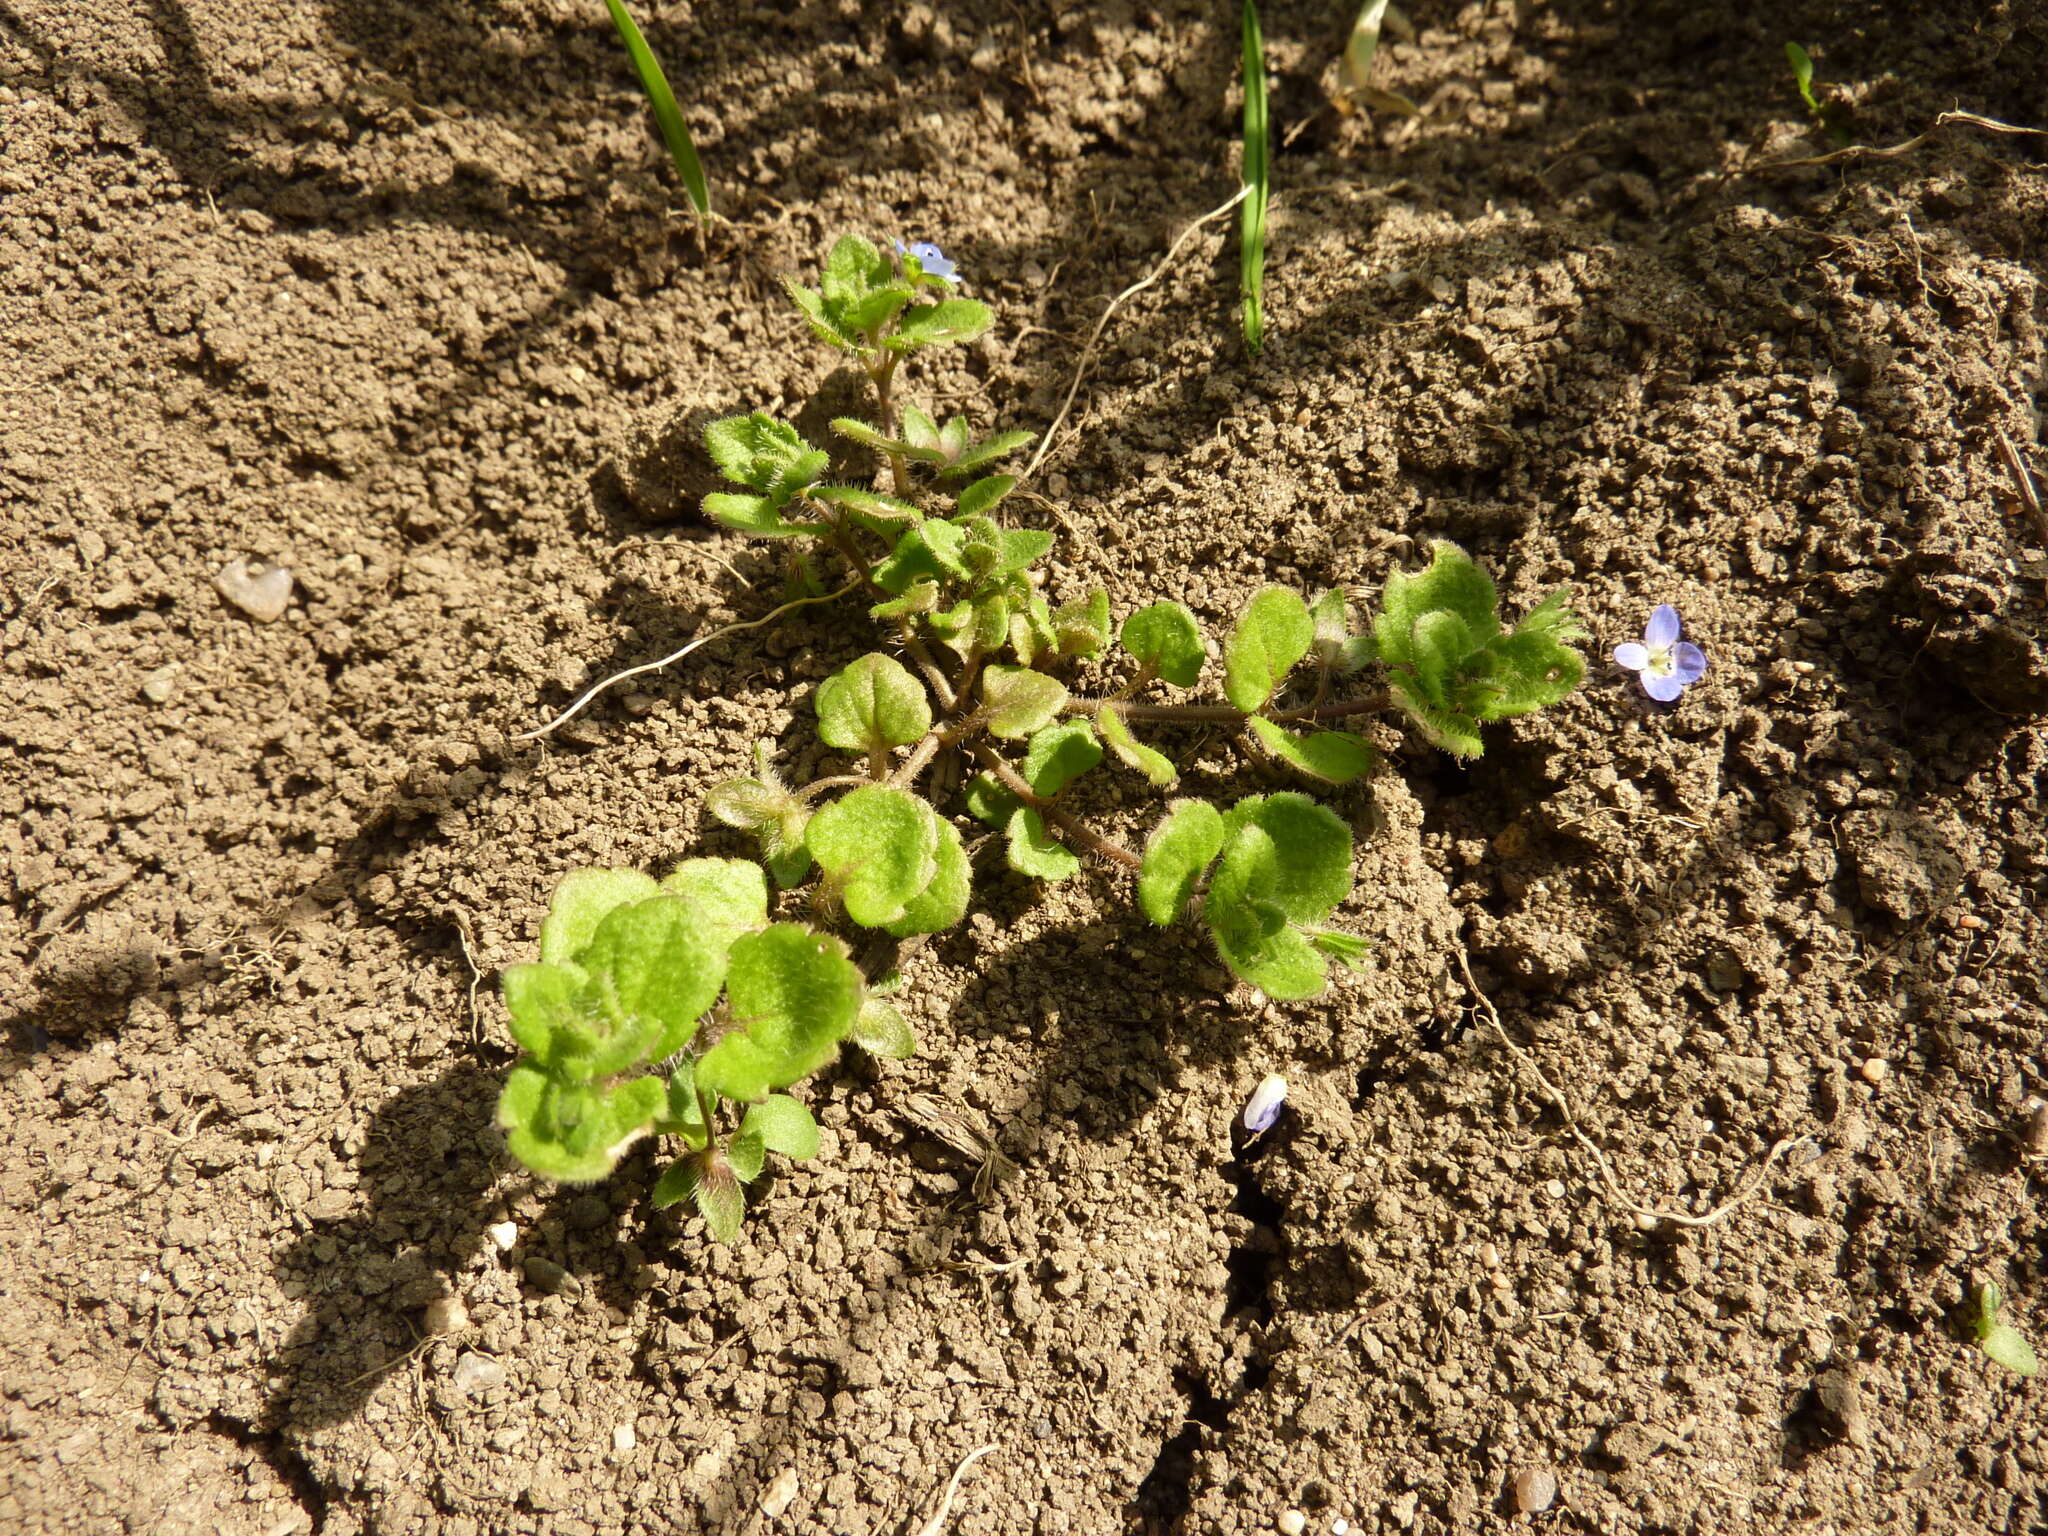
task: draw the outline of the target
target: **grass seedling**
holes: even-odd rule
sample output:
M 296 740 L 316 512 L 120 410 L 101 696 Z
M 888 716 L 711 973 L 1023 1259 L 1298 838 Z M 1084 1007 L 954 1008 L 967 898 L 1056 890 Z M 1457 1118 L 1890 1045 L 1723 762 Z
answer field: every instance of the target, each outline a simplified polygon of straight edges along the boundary
M 1369 942 L 1334 921 L 1354 888 L 1351 824 L 1302 789 L 1260 789 L 1226 804 L 1175 798 L 1139 850 L 1092 826 L 1074 809 L 1073 785 L 1099 771 L 1127 771 L 1168 792 L 1180 782 L 1175 759 L 1140 735 L 1179 721 L 1231 728 L 1264 770 L 1327 791 L 1371 773 L 1375 751 L 1345 723 L 1389 713 L 1460 757 L 1482 752 L 1481 726 L 1559 701 L 1582 677 L 1577 625 L 1557 595 L 1505 623 L 1491 579 L 1457 547 L 1439 541 L 1422 571 L 1389 575 L 1377 614 L 1362 623 L 1341 588 L 1309 597 L 1282 585 L 1255 592 L 1216 644 L 1185 605 L 1156 599 L 1115 621 L 1106 591 L 1081 587 L 1054 604 L 1053 533 L 1008 522 L 1020 476 L 1000 468 L 1035 436 L 943 421 L 903 394 L 903 366 L 927 348 L 972 341 L 993 321 L 987 306 L 955 295 L 955 266 L 928 242 L 881 247 L 849 234 L 832 246 L 816 285 L 787 284 L 815 336 L 858 363 L 872 384 L 872 413 L 831 422 L 837 436 L 873 451 L 890 490 L 832 479 L 833 455 L 765 412 L 725 418 L 705 429 L 708 456 L 739 489 L 705 497 L 711 520 L 845 568 L 841 596 L 859 592 L 887 643 L 826 677 L 811 699 L 818 741 L 844 761 L 806 785 L 786 783 L 763 742 L 752 773 L 711 787 L 707 813 L 756 837 L 761 860 L 689 859 L 662 880 L 632 869 L 575 870 L 562 881 L 540 933 L 540 962 L 506 970 L 505 998 L 524 1057 L 512 1070 L 498 1110 L 513 1153 L 537 1173 L 566 1182 L 603 1178 L 640 1138 L 672 1135 L 685 1150 L 655 1186 L 656 1205 L 691 1199 L 716 1239 L 731 1241 L 768 1152 L 807 1158 L 819 1148 L 816 1124 L 786 1089 L 825 1066 L 847 1041 L 892 1059 L 915 1052 L 911 1026 L 890 999 L 903 946 L 964 920 L 978 879 L 961 821 L 981 820 L 997 835 L 985 841 L 1014 876 L 1068 880 L 1093 856 L 1134 877 L 1138 907 L 1157 926 L 1197 928 L 1236 977 L 1276 1001 L 1309 1000 L 1325 990 L 1332 965 L 1362 967 Z M 1083 697 L 1070 683 L 1078 662 L 1116 657 L 1109 692 Z M 956 801 L 927 786 L 959 782 L 930 771 L 947 754 L 973 775 Z M 1220 670 L 1221 699 L 1175 699 Z
M 1269 130 L 1265 54 L 1259 16 L 1253 0 L 1244 0 L 1242 17 L 1243 123 L 1243 181 L 1251 190 L 1240 206 L 1239 222 L 1241 313 L 1243 333 L 1249 350 L 1256 355 L 1263 343 L 1262 293 L 1265 257 L 1265 231 L 1269 190 Z
M 1840 103 L 1823 104 L 1817 99 L 1812 87 L 1814 67 L 1811 57 L 1803 47 L 1794 42 L 1787 42 L 1783 47 L 1800 95 L 1815 126 L 1825 132 L 1839 147 L 1850 144 L 1850 135 L 1846 126 L 1847 111 Z
M 2027 1339 L 2016 1329 L 2000 1320 L 1999 1315 L 2003 1300 L 1999 1287 L 1993 1282 L 1985 1281 L 1979 1289 L 1970 1323 L 1972 1332 L 1980 1348 L 1990 1359 L 2023 1377 L 2033 1377 L 2040 1367 L 2035 1352 Z
M 1342 61 L 1343 93 L 1338 105 L 1343 106 L 1348 98 L 1374 109 L 1410 117 L 1418 115 L 1419 108 L 1407 96 L 1372 85 L 1369 78 L 1384 27 L 1404 40 L 1412 40 L 1412 31 L 1403 15 L 1386 0 L 1365 0 L 1357 15 L 1347 41 Z
M 709 217 L 710 210 L 708 186 L 693 140 L 662 68 L 622 0 L 605 0 L 613 22 L 634 65 L 654 113 L 658 128 L 700 222 Z

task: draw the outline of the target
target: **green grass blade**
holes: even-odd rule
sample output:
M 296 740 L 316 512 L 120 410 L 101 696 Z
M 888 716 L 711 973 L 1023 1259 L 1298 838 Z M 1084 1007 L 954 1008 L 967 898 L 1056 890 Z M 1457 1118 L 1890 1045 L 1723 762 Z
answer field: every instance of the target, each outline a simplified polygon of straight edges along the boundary
M 1243 0 L 1242 43 L 1244 92 L 1243 125 L 1243 177 L 1252 190 L 1240 206 L 1239 231 L 1243 330 L 1249 351 L 1256 353 L 1263 343 L 1262 295 L 1265 251 L 1265 229 L 1269 183 L 1269 138 L 1265 56 L 1261 26 L 1254 0 Z
M 621 0 L 605 0 L 613 22 L 633 62 L 654 113 L 659 129 L 699 219 L 708 217 L 710 209 L 707 182 L 693 142 L 663 70 Z

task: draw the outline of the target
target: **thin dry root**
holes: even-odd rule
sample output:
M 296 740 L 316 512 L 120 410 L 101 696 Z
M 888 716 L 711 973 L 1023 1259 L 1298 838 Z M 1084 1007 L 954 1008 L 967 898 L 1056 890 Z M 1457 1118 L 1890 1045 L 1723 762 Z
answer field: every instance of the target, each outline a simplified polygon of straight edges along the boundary
M 1810 1138 L 1803 1136 L 1783 1139 L 1773 1145 L 1742 1187 L 1732 1197 L 1700 1216 L 1642 1204 L 1627 1194 L 1605 1153 L 1580 1128 L 1567 1097 L 1546 1076 L 1536 1064 L 1508 1035 L 1494 1006 L 1475 981 L 1462 947 L 1456 956 L 1467 986 L 1484 1012 L 1501 1044 L 1533 1077 L 1558 1110 L 1572 1136 L 1595 1161 L 1611 1199 L 1648 1227 L 1664 1223 L 1695 1230 L 1717 1224 L 1759 1191 L 1769 1170 L 1788 1149 Z
M 993 1443 L 975 1449 L 960 1461 L 951 1475 L 938 1509 L 930 1519 L 918 1529 L 916 1536 L 941 1536 L 952 1507 L 960 1481 L 965 1471 L 975 1460 L 999 1448 L 997 1444 Z

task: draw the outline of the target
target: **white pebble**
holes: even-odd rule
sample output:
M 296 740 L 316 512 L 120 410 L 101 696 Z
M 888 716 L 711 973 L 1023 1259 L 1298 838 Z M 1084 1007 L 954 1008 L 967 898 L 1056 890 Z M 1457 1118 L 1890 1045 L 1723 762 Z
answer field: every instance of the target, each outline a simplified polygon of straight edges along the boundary
M 454 1383 L 458 1389 L 469 1395 L 490 1391 L 504 1384 L 507 1376 L 504 1367 L 493 1359 L 473 1352 L 465 1352 L 458 1358 L 453 1374 Z
M 436 1299 L 425 1307 L 423 1322 L 425 1331 L 429 1337 L 445 1337 L 464 1331 L 469 1325 L 469 1318 L 463 1300 L 458 1296 L 450 1295 Z
M 515 1223 L 507 1221 L 487 1227 L 487 1232 L 495 1246 L 501 1251 L 508 1251 L 515 1245 L 518 1235 L 518 1229 Z
M 1550 1508 L 1557 1496 L 1558 1486 L 1554 1474 L 1545 1468 L 1533 1468 L 1519 1471 L 1513 1479 L 1513 1500 L 1518 1511 L 1527 1514 L 1540 1513 Z
M 621 1455 L 631 1452 L 637 1444 L 636 1430 L 632 1422 L 628 1421 L 616 1425 L 611 1436 L 614 1451 Z
M 260 565 L 252 561 L 235 560 L 222 567 L 215 577 L 216 589 L 225 600 L 251 618 L 262 623 L 274 622 L 285 613 L 292 595 L 294 579 L 289 569 L 278 565 Z
M 1299 1509 L 1290 1508 L 1280 1512 L 1275 1521 L 1275 1527 L 1284 1536 L 1300 1536 L 1306 1529 L 1306 1515 Z
M 784 1467 L 771 1481 L 758 1500 L 758 1508 L 765 1517 L 772 1520 L 780 1517 L 794 1500 L 799 1488 L 798 1477 L 794 1467 Z
M 1860 1067 L 1860 1073 L 1866 1082 L 1875 1085 L 1882 1083 L 1889 1076 L 1890 1067 L 1888 1061 L 1882 1058 L 1873 1057 L 1863 1061 Z

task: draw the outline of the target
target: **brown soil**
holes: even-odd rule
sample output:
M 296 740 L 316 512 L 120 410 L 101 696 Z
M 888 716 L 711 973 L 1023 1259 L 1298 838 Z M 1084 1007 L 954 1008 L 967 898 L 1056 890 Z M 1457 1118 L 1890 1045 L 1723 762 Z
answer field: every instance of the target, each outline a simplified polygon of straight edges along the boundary
M 1000 326 L 925 378 L 981 426 L 1047 424 L 1101 306 L 1233 187 L 1235 8 L 1222 3 L 638 6 L 684 95 L 727 223 L 699 242 L 596 0 L 6 0 L 0 6 L 1 857 L 6 871 L 0 1530 L 178 1532 L 915 1532 L 971 1449 L 950 1532 L 1253 1532 L 1298 1507 L 1312 1532 L 1465 1532 L 1512 1520 L 1518 1473 L 1554 1475 L 1559 1531 L 2017 1531 L 2048 1526 L 2043 1390 L 1990 1364 L 1960 1330 L 1965 1293 L 1995 1278 L 2018 1327 L 2048 1344 L 2042 1171 L 2017 1134 L 2042 1092 L 2048 533 L 2022 510 L 1998 435 L 2040 466 L 2048 141 L 1953 124 L 1902 156 L 1760 171 L 1830 147 L 1803 123 L 1780 45 L 1806 41 L 1867 143 L 1905 141 L 1948 109 L 2048 124 L 2048 14 L 2039 3 L 1414 3 L 1417 40 L 1387 50 L 1384 80 L 1427 106 L 1409 123 L 1339 115 L 1325 97 L 1345 6 L 1271 4 L 1278 153 L 1267 351 L 1248 361 L 1233 329 L 1235 254 L 1220 222 L 1114 322 L 1043 482 L 1067 538 L 1062 596 L 1100 579 L 1120 609 L 1165 594 L 1222 621 L 1264 580 L 1373 589 L 1433 536 L 1463 541 L 1518 605 L 1567 584 L 1604 653 L 1670 600 L 1711 654 L 1708 678 L 1668 711 L 1604 665 L 1564 707 L 1500 730 L 1468 771 L 1385 728 L 1389 771 L 1334 801 L 1364 834 L 1352 924 L 1376 938 L 1372 969 L 1308 1008 L 1259 1007 L 1186 934 L 1148 931 L 1110 872 L 1046 891 L 991 873 L 984 914 L 918 957 L 910 989 L 924 1054 L 893 1066 L 849 1058 L 813 1084 L 827 1155 L 776 1173 L 735 1249 L 648 1205 L 649 1155 L 592 1191 L 548 1189 L 509 1166 L 489 1114 L 509 1054 L 491 971 L 529 954 L 549 887 L 565 869 L 741 847 L 698 827 L 698 793 L 767 733 L 806 757 L 808 686 L 869 643 L 859 614 L 822 612 L 717 645 L 539 745 L 510 742 L 596 677 L 773 604 L 776 560 L 697 521 L 693 424 L 715 409 L 800 410 L 830 370 L 775 289 L 844 228 L 941 239 Z M 290 567 L 292 603 L 266 625 L 221 600 L 214 573 L 245 556 Z M 1021 1171 L 982 1198 L 924 1101 L 985 1124 Z M 1752 1199 L 1710 1227 L 1640 1229 L 1628 1202 L 1708 1210 L 1789 1139 Z M 1520 1051 L 1567 1095 L 1611 1182 L 1475 1004 L 1461 951 Z M 1266 1071 L 1295 1085 L 1280 1128 L 1247 1147 L 1232 1117 Z M 1222 738 L 1188 735 L 1198 788 L 1267 781 Z M 1139 828 L 1154 806 L 1133 791 L 1096 811 Z M 776 1521 L 754 1505 L 785 1472 L 795 1496 Z

